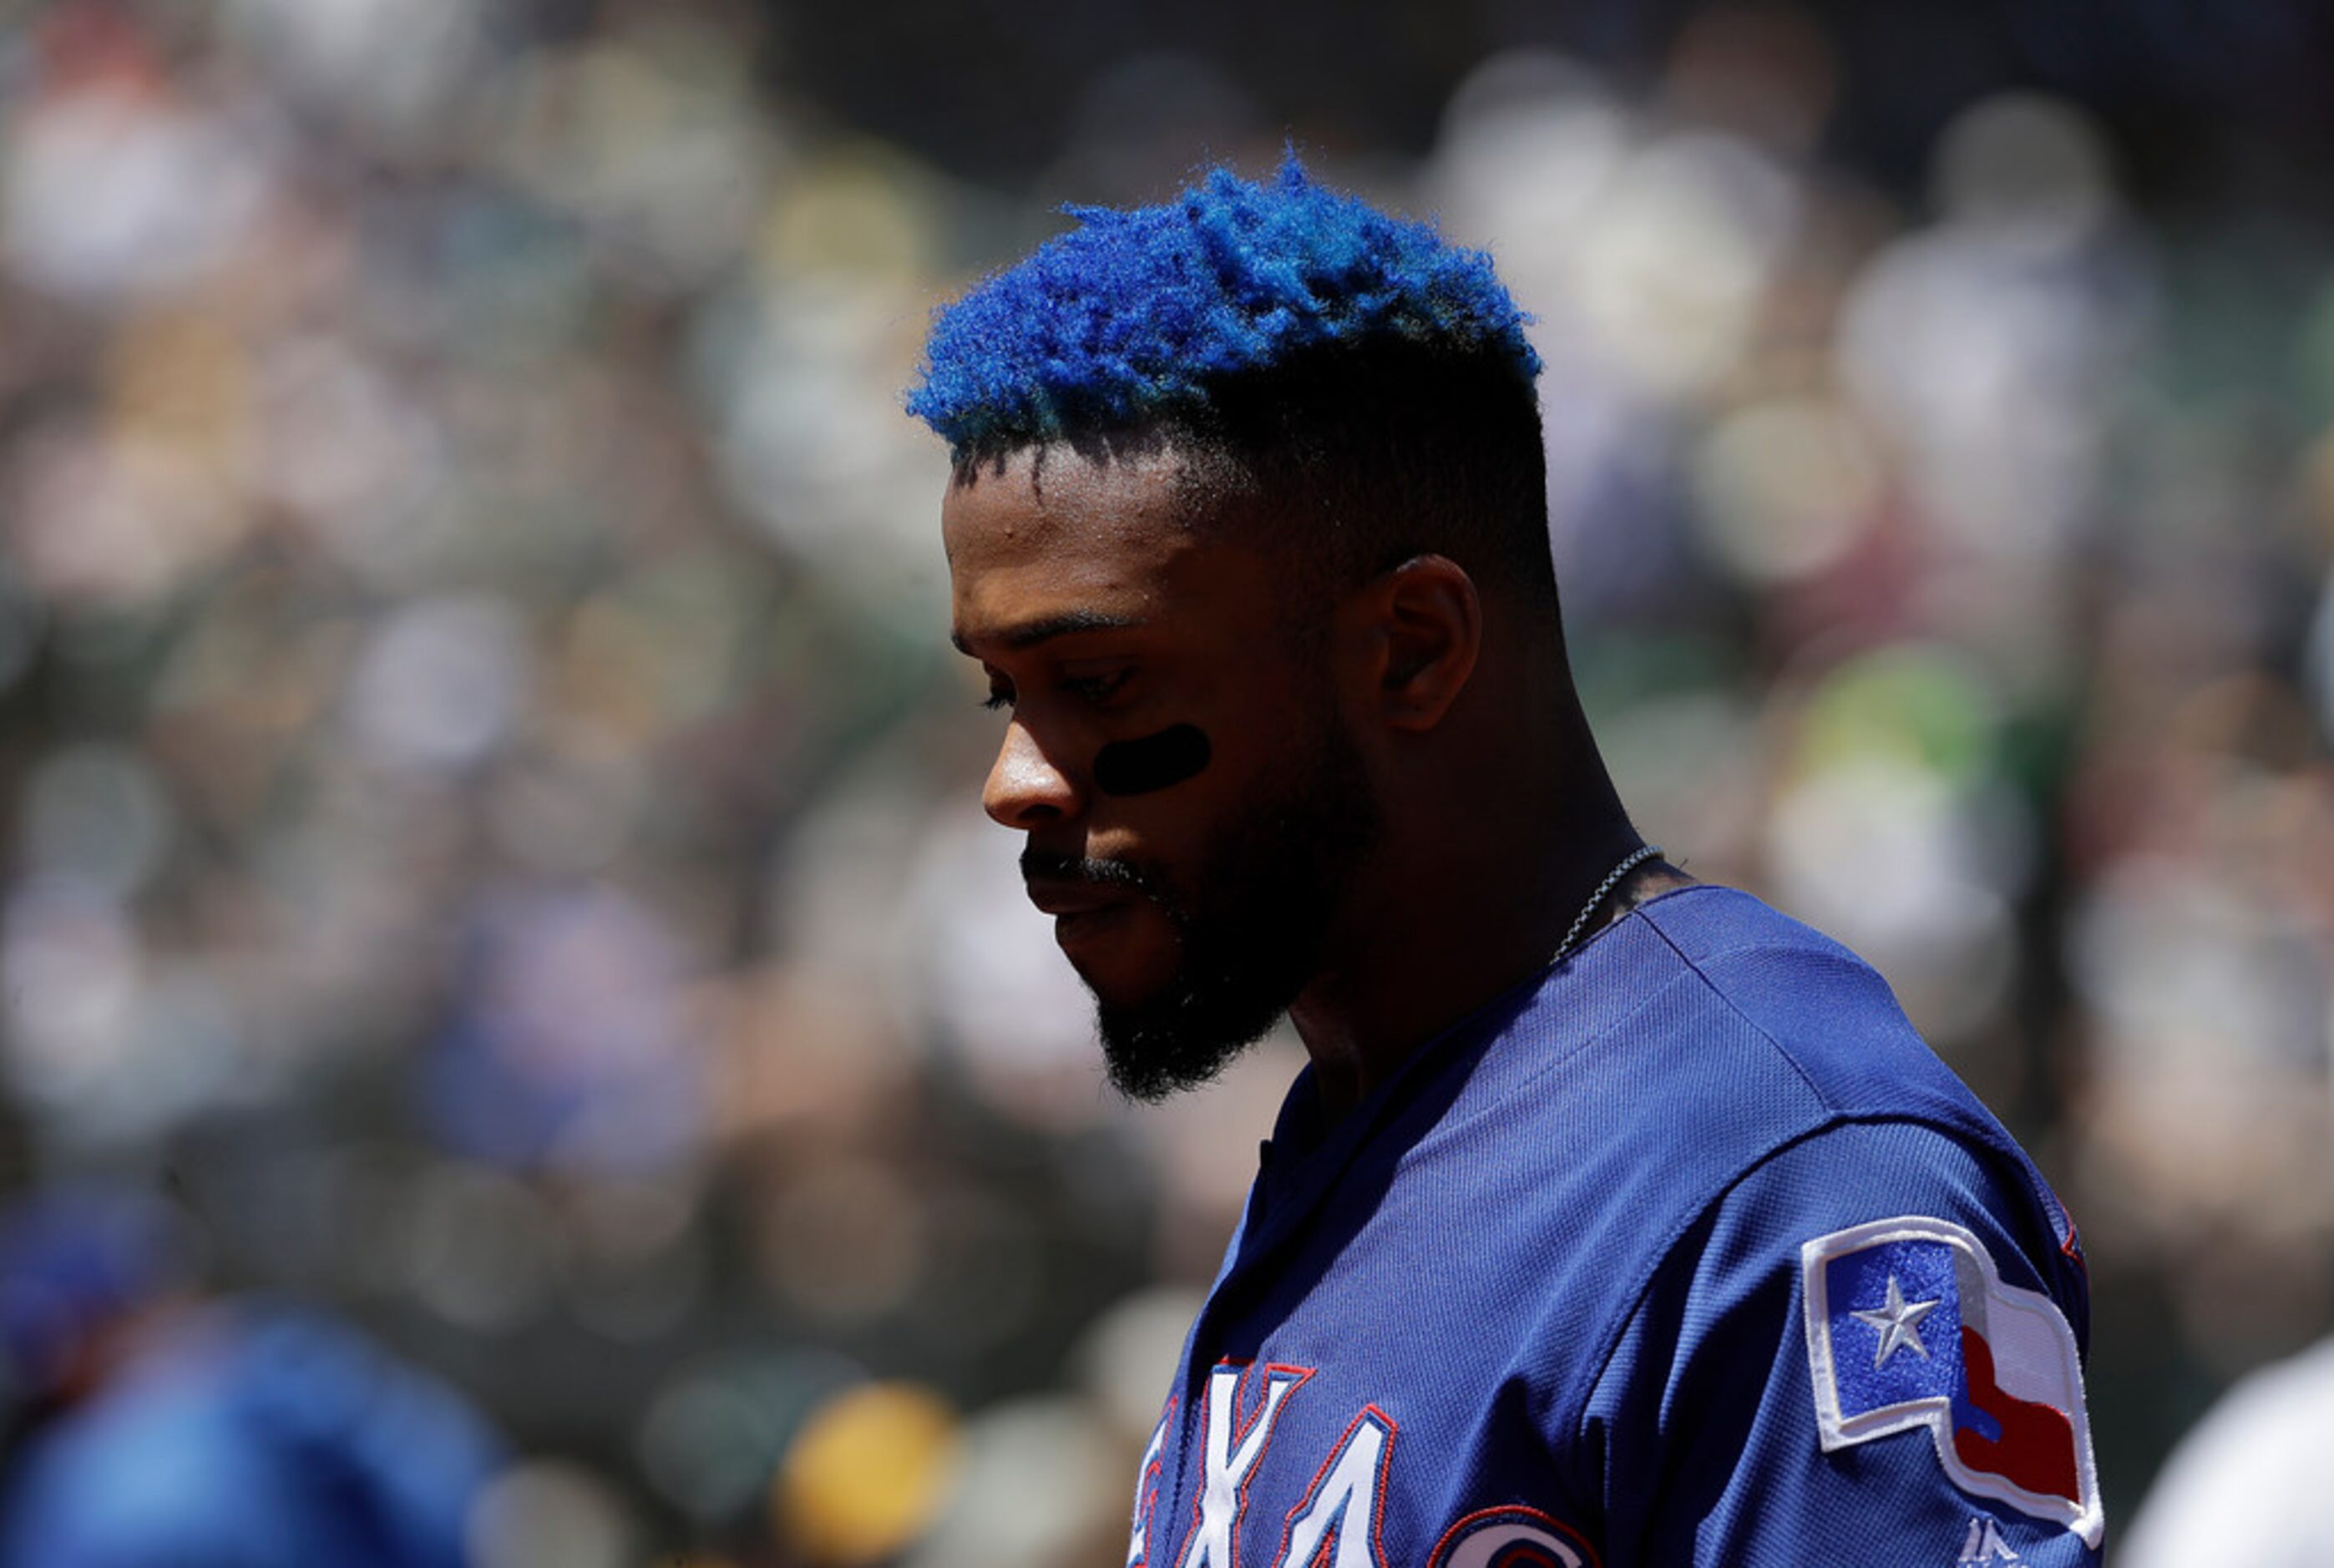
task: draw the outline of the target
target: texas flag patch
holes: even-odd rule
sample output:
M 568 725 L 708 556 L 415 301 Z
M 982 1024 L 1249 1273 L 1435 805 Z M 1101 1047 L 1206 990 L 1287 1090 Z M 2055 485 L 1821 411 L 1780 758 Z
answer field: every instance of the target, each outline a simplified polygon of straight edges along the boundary
M 2104 1529 L 2075 1335 L 2048 1296 L 2004 1284 L 1985 1247 L 1969 1230 L 1940 1219 L 1908 1216 L 1860 1226 L 1808 1241 L 1802 1248 L 1807 1332 L 1821 1447 L 1830 1452 L 1913 1429 L 1928 1428 L 1946 1475 L 1962 1489 L 2062 1525 L 2096 1548 Z

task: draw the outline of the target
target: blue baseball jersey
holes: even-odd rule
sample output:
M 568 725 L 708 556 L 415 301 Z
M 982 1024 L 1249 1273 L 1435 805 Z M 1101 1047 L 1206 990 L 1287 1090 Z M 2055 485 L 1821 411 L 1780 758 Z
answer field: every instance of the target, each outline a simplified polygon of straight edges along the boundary
M 1878 975 L 1846 949 L 1736 890 L 1697 885 L 1661 896 L 1423 1051 L 1351 1115 L 1322 1129 L 1308 1070 L 1293 1088 L 1141 1466 L 1127 1563 L 1156 1568 L 1620 1568 L 1629 1564 L 1936 1564 L 1943 1568 L 2096 1563 L 2103 1525 L 2079 1376 L 2088 1292 L 2072 1223 L 2011 1138 L 1914 1034 Z

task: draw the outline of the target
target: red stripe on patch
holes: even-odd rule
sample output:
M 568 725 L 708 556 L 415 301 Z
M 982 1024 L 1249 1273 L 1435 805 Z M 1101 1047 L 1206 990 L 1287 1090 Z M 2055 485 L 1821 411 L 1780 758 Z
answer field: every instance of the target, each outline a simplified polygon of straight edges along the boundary
M 2077 1443 L 2069 1415 L 2049 1405 L 2020 1400 L 1999 1388 L 1990 1345 L 1965 1325 L 1960 1332 L 1970 1401 L 2001 1426 L 2001 1438 L 1991 1440 L 1967 1429 L 1956 1429 L 1953 1436 L 1956 1455 L 1971 1469 L 2001 1477 L 2030 1494 L 2057 1496 L 2079 1505 Z

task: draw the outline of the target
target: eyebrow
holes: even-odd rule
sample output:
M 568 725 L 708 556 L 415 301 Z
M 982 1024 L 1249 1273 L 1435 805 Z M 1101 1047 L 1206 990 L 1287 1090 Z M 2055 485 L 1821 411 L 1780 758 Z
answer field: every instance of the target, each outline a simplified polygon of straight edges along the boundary
M 1019 651 L 1064 635 L 1099 630 L 1133 629 L 1144 623 L 1138 618 L 1095 611 L 1071 611 L 1008 628 L 995 635 L 1007 650 Z M 960 652 L 971 657 L 971 650 L 960 630 L 951 629 L 949 641 Z

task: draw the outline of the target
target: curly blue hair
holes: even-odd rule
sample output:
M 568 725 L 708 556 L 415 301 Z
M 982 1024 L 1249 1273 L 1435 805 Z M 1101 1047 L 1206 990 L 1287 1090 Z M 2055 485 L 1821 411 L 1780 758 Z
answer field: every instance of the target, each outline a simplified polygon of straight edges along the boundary
M 1527 388 L 1541 368 L 1519 312 L 1484 253 L 1449 245 L 1431 225 L 1395 217 L 1316 183 L 1292 152 L 1269 181 L 1249 182 L 1219 167 L 1166 204 L 1131 210 L 1070 207 L 1080 225 L 935 313 L 921 380 L 906 404 L 962 457 L 1204 410 L 1225 381 L 1267 372 L 1319 351 L 1394 343 L 1504 366 Z

